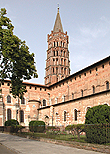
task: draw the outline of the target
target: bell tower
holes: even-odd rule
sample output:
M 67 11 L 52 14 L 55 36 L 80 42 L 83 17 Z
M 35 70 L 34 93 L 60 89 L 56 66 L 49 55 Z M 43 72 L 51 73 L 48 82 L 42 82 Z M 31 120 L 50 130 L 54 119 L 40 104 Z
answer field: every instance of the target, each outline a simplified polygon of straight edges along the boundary
M 70 66 L 69 55 L 68 46 L 69 42 L 67 32 L 64 33 L 59 12 L 59 8 L 58 6 L 58 10 L 54 26 L 53 31 L 51 31 L 51 34 L 48 34 L 47 39 L 48 44 L 47 55 L 46 63 L 45 74 L 45 85 L 50 85 L 55 83 L 69 76 L 70 74 Z

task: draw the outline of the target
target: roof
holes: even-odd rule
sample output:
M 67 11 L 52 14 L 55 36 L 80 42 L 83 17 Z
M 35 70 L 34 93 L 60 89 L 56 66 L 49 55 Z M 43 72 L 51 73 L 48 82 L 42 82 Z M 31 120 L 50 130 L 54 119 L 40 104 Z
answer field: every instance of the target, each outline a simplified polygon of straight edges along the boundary
M 62 33 L 63 31 L 63 29 L 60 16 L 59 12 L 59 8 L 58 6 L 58 10 L 55 22 L 53 30 L 53 32 L 59 32 L 59 28 Z

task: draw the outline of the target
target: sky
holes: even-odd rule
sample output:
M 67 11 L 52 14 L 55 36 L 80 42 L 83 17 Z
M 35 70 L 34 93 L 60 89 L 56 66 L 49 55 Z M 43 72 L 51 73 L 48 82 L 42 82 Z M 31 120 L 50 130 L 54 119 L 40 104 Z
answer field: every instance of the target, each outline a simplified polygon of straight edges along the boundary
M 35 59 L 38 76 L 38 78 L 29 80 L 28 82 L 39 84 L 44 84 L 45 71 L 46 61 L 46 50 L 48 49 L 47 42 L 47 34 L 50 34 L 53 29 L 57 13 L 58 2 L 59 3 L 61 20 L 63 27 L 64 33 L 66 30 L 69 37 L 69 42 L 70 62 L 71 74 L 72 74 L 110 55 L 110 0 L 0 0 L 0 8 L 6 8 L 7 12 L 7 16 L 11 19 L 12 23 L 14 26 L 14 34 L 19 37 L 22 41 L 25 40 L 30 52 L 35 54 Z

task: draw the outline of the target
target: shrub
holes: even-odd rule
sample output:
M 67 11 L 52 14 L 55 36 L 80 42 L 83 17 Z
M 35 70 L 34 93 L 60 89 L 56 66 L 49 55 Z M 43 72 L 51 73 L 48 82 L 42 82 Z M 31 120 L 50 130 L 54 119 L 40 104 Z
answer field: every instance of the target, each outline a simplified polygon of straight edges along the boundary
M 18 121 L 14 119 L 9 119 L 11 120 L 5 121 L 4 125 L 9 128 L 6 128 L 6 130 L 7 130 L 11 133 L 13 133 L 18 132 L 19 128 L 18 129 L 19 122 Z
M 43 132 L 45 129 L 45 122 L 41 121 L 31 121 L 29 124 L 29 130 L 32 132 Z
M 85 124 L 87 124 L 86 127 L 86 132 L 87 142 L 94 143 L 102 144 L 105 143 L 109 143 L 110 141 L 110 125 L 109 127 L 110 119 L 110 106 L 104 105 L 98 105 L 100 106 L 96 106 L 91 108 L 87 111 L 86 116 Z
M 18 121 L 14 119 L 10 119 L 10 120 L 5 121 L 4 125 L 7 126 L 16 126 L 16 124 L 19 125 L 19 122 Z
M 34 132 L 34 128 L 33 125 L 35 121 L 30 121 L 29 124 L 29 130 L 32 132 Z

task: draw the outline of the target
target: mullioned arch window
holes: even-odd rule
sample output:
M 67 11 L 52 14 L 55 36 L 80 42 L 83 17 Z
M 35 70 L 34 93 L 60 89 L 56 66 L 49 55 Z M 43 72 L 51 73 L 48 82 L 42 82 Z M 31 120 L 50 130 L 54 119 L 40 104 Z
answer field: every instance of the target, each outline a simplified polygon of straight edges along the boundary
M 106 81 L 106 90 L 110 89 L 109 88 L 109 83 L 110 82 Z
M 10 120 L 11 118 L 11 109 L 7 109 L 7 120 Z
M 11 103 L 11 96 L 9 94 L 7 97 L 7 103 Z
M 21 104 L 25 104 L 25 99 L 24 96 L 21 100 Z
M 22 110 L 20 110 L 20 122 L 24 122 L 24 111 Z

